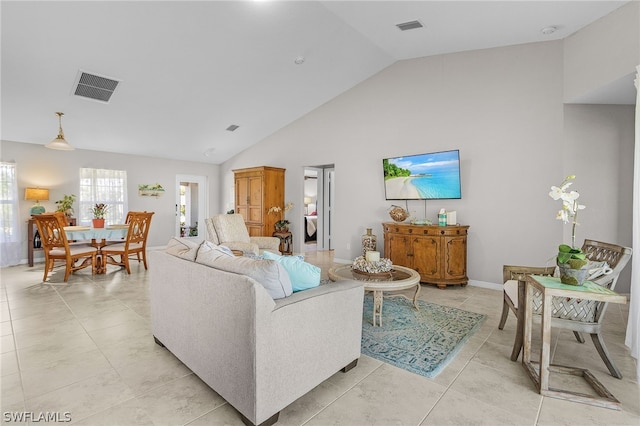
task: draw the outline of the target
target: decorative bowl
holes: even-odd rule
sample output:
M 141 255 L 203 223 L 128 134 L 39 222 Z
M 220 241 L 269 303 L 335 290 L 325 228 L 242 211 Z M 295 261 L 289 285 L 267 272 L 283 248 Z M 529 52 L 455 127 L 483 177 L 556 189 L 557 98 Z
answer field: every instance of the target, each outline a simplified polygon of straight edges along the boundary
M 389 210 L 389 213 L 392 219 L 397 222 L 401 222 L 407 219 L 409 216 L 408 212 L 403 208 L 402 207 L 393 205 Z

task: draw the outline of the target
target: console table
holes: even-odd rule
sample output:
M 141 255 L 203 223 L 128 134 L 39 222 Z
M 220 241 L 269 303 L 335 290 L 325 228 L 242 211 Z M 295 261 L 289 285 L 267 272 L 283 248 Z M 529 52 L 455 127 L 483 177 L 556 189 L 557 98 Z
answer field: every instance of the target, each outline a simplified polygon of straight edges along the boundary
M 406 223 L 398 223 L 388 222 L 383 224 L 384 236 L 384 249 L 385 257 L 390 259 L 394 265 L 400 265 L 413 269 L 419 273 L 421 282 L 434 284 L 443 290 L 448 285 L 459 285 L 466 286 L 468 282 L 467 271 L 467 234 L 469 226 L 456 225 L 452 226 L 422 225 L 414 225 Z
M 34 267 L 34 251 L 41 250 L 43 248 L 34 248 L 34 239 L 37 226 L 34 219 L 31 217 L 28 221 L 27 236 L 28 258 L 28 263 L 29 267 Z M 67 218 L 68 226 L 76 226 L 76 218 Z
M 527 373 L 534 383 L 541 395 L 619 410 L 619 402 L 587 369 L 550 364 L 551 314 L 552 299 L 554 296 L 592 300 L 614 303 L 626 304 L 626 297 L 590 281 L 585 281 L 582 286 L 575 286 L 562 284 L 559 278 L 533 275 L 527 275 L 526 280 L 526 294 L 525 301 L 523 356 L 522 363 Z M 595 397 L 581 393 L 558 389 L 549 388 L 549 372 L 575 375 L 583 377 L 600 397 Z M 535 290 L 541 292 L 542 302 L 541 348 L 539 362 L 539 373 L 531 360 L 531 340 L 533 313 L 533 305 L 531 301 Z

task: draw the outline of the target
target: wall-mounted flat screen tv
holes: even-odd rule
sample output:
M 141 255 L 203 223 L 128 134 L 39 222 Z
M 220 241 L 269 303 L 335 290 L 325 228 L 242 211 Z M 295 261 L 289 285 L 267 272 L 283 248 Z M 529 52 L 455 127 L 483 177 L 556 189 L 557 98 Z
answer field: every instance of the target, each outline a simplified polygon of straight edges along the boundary
M 383 159 L 385 194 L 387 200 L 461 199 L 460 164 L 459 150 L 446 151 Z

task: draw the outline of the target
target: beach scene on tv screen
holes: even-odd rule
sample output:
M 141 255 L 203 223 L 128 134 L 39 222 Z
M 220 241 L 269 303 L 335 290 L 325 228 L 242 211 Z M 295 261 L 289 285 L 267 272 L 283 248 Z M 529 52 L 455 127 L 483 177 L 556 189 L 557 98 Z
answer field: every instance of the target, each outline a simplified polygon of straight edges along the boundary
M 461 198 L 459 160 L 459 151 L 442 152 L 383 159 L 386 199 L 454 199 Z

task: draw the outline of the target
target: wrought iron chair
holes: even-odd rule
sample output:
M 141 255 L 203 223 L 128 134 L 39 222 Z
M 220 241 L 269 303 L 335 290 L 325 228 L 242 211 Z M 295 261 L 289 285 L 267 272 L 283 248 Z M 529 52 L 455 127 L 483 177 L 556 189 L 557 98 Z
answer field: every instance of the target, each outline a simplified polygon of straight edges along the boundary
M 613 377 L 621 379 L 622 375 L 611 359 L 601 334 L 603 320 L 608 304 L 603 302 L 554 297 L 552 301 L 552 327 L 572 330 L 577 340 L 581 343 L 585 341 L 581 333 L 589 333 L 596 349 Z M 620 273 L 629 261 L 632 254 L 632 249 L 623 246 L 586 239 L 581 249 L 591 262 L 606 262 L 613 271 L 609 274 L 589 279 L 593 282 L 614 291 Z M 522 348 L 522 330 L 519 329 L 514 344 L 511 359 L 516 361 Z M 532 301 L 534 313 L 541 314 L 541 299 L 540 294 L 535 294 Z M 519 300 L 524 300 L 524 293 L 522 293 Z M 505 324 L 502 318 L 499 328 Z
M 129 261 L 131 256 L 135 255 L 138 261 L 142 261 L 146 270 L 148 268 L 146 257 L 146 244 L 151 220 L 154 212 L 128 212 L 127 217 L 129 227 L 125 242 L 107 245 L 101 249 L 101 253 L 104 257 L 105 266 L 108 264 L 123 266 L 129 275 L 131 273 Z
M 67 282 L 70 274 L 78 270 L 91 266 L 93 275 L 96 271 L 98 249 L 86 244 L 70 244 L 67 239 L 64 230 L 65 220 L 58 214 L 53 213 L 33 216 L 40 235 L 45 256 L 45 261 L 43 281 L 47 279 L 49 272 L 54 269 L 56 260 L 65 262 L 65 270 L 64 281 Z M 76 263 L 82 260 L 81 264 Z

